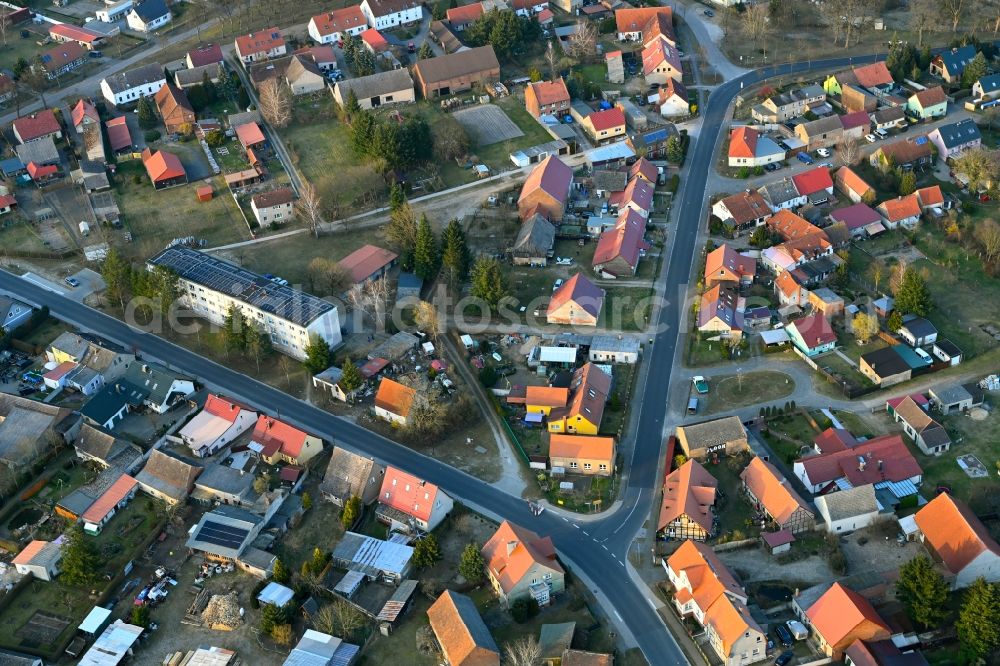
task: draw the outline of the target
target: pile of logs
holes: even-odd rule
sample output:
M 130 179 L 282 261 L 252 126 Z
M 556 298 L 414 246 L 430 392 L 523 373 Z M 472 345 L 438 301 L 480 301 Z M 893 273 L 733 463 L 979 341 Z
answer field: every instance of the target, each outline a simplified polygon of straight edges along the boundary
M 201 615 L 204 625 L 214 630 L 230 631 L 241 626 L 243 619 L 236 591 L 225 595 L 213 595 Z

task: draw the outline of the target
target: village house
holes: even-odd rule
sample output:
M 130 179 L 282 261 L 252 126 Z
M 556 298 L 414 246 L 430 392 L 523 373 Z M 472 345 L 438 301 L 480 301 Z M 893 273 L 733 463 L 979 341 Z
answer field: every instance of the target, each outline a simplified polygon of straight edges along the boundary
M 398 262 L 398 254 L 380 247 L 372 245 L 365 245 L 342 259 L 339 263 L 341 268 L 346 271 L 353 285 L 362 285 L 385 277 L 388 273 Z
M 938 160 L 945 163 L 949 160 L 956 158 L 966 151 L 981 147 L 982 137 L 978 126 L 974 118 L 966 118 L 959 121 L 939 126 L 930 132 L 927 138 L 937 149 Z
M 533 15 L 537 15 L 548 8 L 548 3 L 543 0 L 513 0 L 510 4 L 516 15 L 529 18 Z
M 193 490 L 190 496 L 191 502 L 206 506 L 221 504 L 246 507 L 252 507 L 256 498 L 253 488 L 254 477 L 253 470 L 237 469 L 224 464 L 209 464 L 199 475 L 195 481 Z
M 905 652 L 895 645 L 891 640 L 873 641 L 856 640 L 845 651 L 845 665 L 850 666 L 928 666 L 929 663 L 920 651 L 904 646 Z
M 965 46 L 953 47 L 949 50 L 943 50 L 932 58 L 929 67 L 929 74 L 942 78 L 946 83 L 960 83 L 965 68 L 975 57 L 977 53 L 976 47 L 970 44 Z
M 263 132 L 258 123 L 254 121 L 250 121 L 239 125 L 235 127 L 236 137 L 245 153 L 249 154 L 250 150 L 260 151 L 266 146 L 267 140 Z
M 195 113 L 184 91 L 168 82 L 159 89 L 154 96 L 154 101 L 166 129 L 167 133 L 179 133 L 183 130 L 185 125 L 192 129 L 196 118 Z
M 762 103 L 754 106 L 751 110 L 751 116 L 757 122 L 774 124 L 783 123 L 802 115 L 814 105 L 821 104 L 826 100 L 826 93 L 819 85 L 811 85 L 784 93 L 775 94 L 769 97 Z
M 861 110 L 839 116 L 843 129 L 842 141 L 859 141 L 868 133 L 871 125 L 871 120 L 867 111 Z
M 518 201 L 518 208 L 521 219 L 526 220 L 536 213 L 542 213 L 550 222 L 560 222 L 564 214 L 573 180 L 573 170 L 554 155 L 549 155 L 546 159 L 536 166 L 527 177 L 521 191 Z
M 320 491 L 324 499 L 342 508 L 351 497 L 358 497 L 364 506 L 370 505 L 378 499 L 386 468 L 372 459 L 335 446 L 320 486 Z
M 556 559 L 555 548 L 550 537 L 542 537 L 527 529 L 505 520 L 482 548 L 482 555 L 486 562 L 486 574 L 503 607 L 509 607 L 518 600 L 532 598 L 542 607 L 547 606 L 553 596 L 565 590 L 565 571 Z
M 349 98 L 352 91 L 362 109 L 371 109 L 390 104 L 398 104 L 413 103 L 415 99 L 415 92 L 413 80 L 407 68 L 400 68 L 377 73 L 372 75 L 339 81 L 331 88 L 333 96 L 337 103 L 343 106 Z
M 294 216 L 294 193 L 290 187 L 283 187 L 277 189 L 259 193 L 251 196 L 250 207 L 259 225 L 263 228 L 267 228 L 275 224 L 283 224 L 291 220 Z
M 923 506 L 913 517 L 921 541 L 935 560 L 939 562 L 950 576 L 952 589 L 964 589 L 981 577 L 992 583 L 1000 582 L 1000 545 L 992 537 L 988 529 L 966 504 L 949 493 L 939 493 L 935 498 Z
M 569 112 L 571 98 L 563 78 L 559 78 L 552 81 L 542 81 L 529 83 L 525 89 L 525 108 L 533 116 L 537 118 L 543 115 L 551 115 L 560 119 Z
M 673 602 L 679 614 L 684 617 L 692 617 L 707 632 L 709 645 L 722 661 L 723 666 L 739 666 L 767 659 L 767 636 L 751 615 L 747 606 L 748 596 L 732 573 L 707 545 L 687 539 L 666 561 L 667 575 L 675 590 Z
M 329 44 L 342 41 L 347 36 L 357 36 L 368 28 L 367 18 L 359 5 L 353 5 L 311 17 L 307 29 L 310 37 L 319 44 Z
M 985 102 L 994 100 L 1000 97 L 1000 73 L 984 76 L 973 84 L 972 91 L 972 99 Z
M 759 193 L 753 190 L 747 190 L 726 197 L 712 205 L 712 214 L 722 222 L 730 232 L 736 235 L 744 233 L 764 224 L 772 215 L 771 208 Z
M 894 81 L 884 62 L 880 61 L 840 72 L 828 77 L 824 82 L 824 88 L 829 95 L 841 95 L 843 86 L 856 85 L 877 95 L 883 94 L 893 87 Z
M 225 59 L 220 45 L 216 44 L 206 44 L 195 48 L 187 52 L 185 56 L 185 61 L 187 68 L 192 69 L 212 65 L 224 64 Z
M 275 556 L 251 545 L 284 502 L 284 494 L 267 494 L 261 512 L 249 510 L 236 506 L 222 504 L 204 513 L 199 521 L 190 531 L 185 546 L 191 554 L 201 555 L 210 562 L 224 563 L 231 562 L 241 569 L 262 580 L 269 578 L 274 565 Z M 219 538 L 219 533 L 227 535 L 226 539 Z
M 862 354 L 859 361 L 859 370 L 874 383 L 884 388 L 909 380 L 912 375 L 912 369 L 892 346 Z
M 730 135 L 730 141 L 728 151 L 728 164 L 732 167 L 755 167 L 781 161 L 785 158 L 786 151 L 779 146 L 771 139 L 753 128 L 746 126 L 732 128 Z
M 806 204 L 808 200 L 806 196 L 800 194 L 796 188 L 794 181 L 789 176 L 779 180 L 768 182 L 757 190 L 774 213 L 783 209 L 794 210 Z
M 605 297 L 605 291 L 596 286 L 581 273 L 576 273 L 553 293 L 546 310 L 546 323 L 555 324 L 596 326 L 599 320 Z
M 159 190 L 186 184 L 188 180 L 187 175 L 179 158 L 175 154 L 160 150 L 154 152 L 146 147 L 142 152 L 142 160 L 148 176 L 155 189 Z
M 12 332 L 17 328 L 29 320 L 33 311 L 31 306 L 19 300 L 4 295 L 0 295 L 0 326 L 3 330 Z M 13 200 L 13 195 L 3 195 L 9 197 Z M 4 205 L 0 202 L 0 206 Z
M 165 0 L 141 0 L 134 3 L 126 18 L 127 25 L 130 29 L 140 32 L 148 33 L 156 30 L 171 21 L 172 15 L 166 4 Z
M 137 480 L 123 473 L 81 516 L 84 532 L 90 535 L 99 535 L 103 528 L 116 514 L 118 510 L 124 508 L 135 495 L 138 487 Z
M 641 256 L 650 248 L 644 239 L 644 224 L 634 217 L 626 214 L 620 217 L 617 225 L 601 234 L 595 250 L 592 265 L 598 275 L 619 278 L 625 278 L 634 276 Z
M 41 540 L 33 540 L 13 558 L 11 563 L 19 574 L 25 576 L 30 575 L 39 580 L 50 582 L 60 574 L 59 564 L 62 558 L 62 547 L 60 543 Z
M 548 258 L 552 255 L 556 233 L 556 228 L 540 213 L 535 213 L 520 225 L 517 236 L 511 249 L 512 260 L 515 265 L 523 265 L 544 267 L 548 262 Z
M 23 470 L 28 469 L 41 458 L 50 454 L 61 442 L 70 441 L 75 434 L 79 418 L 72 416 L 66 409 L 9 394 L 0 394 L 0 463 L 4 463 L 10 472 L 19 473 Z
M 878 98 L 860 86 L 852 84 L 847 84 L 842 87 L 841 96 L 841 103 L 845 110 L 849 113 L 861 112 L 872 113 L 876 111 L 878 106 Z
M 701 298 L 696 321 L 696 327 L 699 332 L 712 335 L 717 335 L 724 339 L 741 340 L 743 331 L 741 323 L 738 319 L 737 306 L 738 294 L 734 287 L 721 284 L 717 284 L 705 290 Z
M 851 449 L 837 450 L 822 454 L 798 459 L 794 462 L 793 471 L 809 492 L 816 494 L 841 486 L 844 482 L 854 487 L 874 482 L 876 491 L 886 487 L 894 493 L 908 490 L 913 493 L 922 480 L 922 469 L 899 435 L 884 435 L 860 443 Z
M 600 428 L 606 403 L 611 392 L 612 377 L 593 363 L 588 363 L 575 370 L 570 383 L 570 398 L 565 407 L 555 407 L 548 412 L 548 429 L 550 433 L 564 433 L 584 435 L 597 435 Z
M 417 392 L 412 388 L 383 376 L 375 396 L 374 410 L 376 416 L 401 426 L 406 426 Z
M 641 346 L 637 338 L 609 335 L 592 336 L 587 360 L 596 363 L 629 364 L 635 364 L 638 360 L 640 354 Z
M 869 161 L 872 166 L 879 167 L 885 165 L 907 169 L 927 166 L 933 161 L 933 145 L 925 135 L 912 138 L 902 139 L 894 142 L 882 145 L 871 154 Z
M 843 126 L 839 116 L 833 115 L 797 125 L 795 129 L 795 136 L 805 144 L 808 151 L 813 151 L 820 148 L 832 147 L 843 139 Z
M 397 529 L 409 532 L 415 530 L 426 532 L 433 531 L 453 508 L 453 500 L 435 485 L 392 467 L 387 467 L 383 476 L 376 513 L 378 521 L 388 525 L 392 529 Z
M 806 197 L 810 203 L 817 205 L 826 203 L 833 193 L 834 185 L 828 167 L 818 166 L 792 176 L 793 181 L 799 194 Z
M 749 450 L 747 434 L 740 419 L 735 416 L 730 416 L 676 427 L 676 436 L 684 454 L 690 459 L 703 461 L 710 457 L 734 454 Z
M 690 539 L 702 542 L 716 533 L 716 520 L 714 508 L 718 490 L 718 481 L 699 463 L 693 459 L 687 461 L 677 469 L 667 474 L 664 482 L 661 507 L 658 521 L 657 534 L 660 539 Z
M 426 611 L 431 628 L 446 663 L 452 666 L 500 666 L 500 650 L 479 613 L 473 600 L 467 596 L 446 589 Z
M 857 487 L 817 496 L 814 500 L 817 510 L 828 532 L 835 534 L 847 533 L 873 525 L 877 520 L 880 514 L 879 508 L 873 484 L 866 484 Z
M 834 173 L 834 182 L 837 188 L 846 195 L 853 203 L 873 203 L 875 196 L 875 189 L 863 179 L 849 166 L 843 166 Z
M 105 122 L 109 143 L 114 153 L 119 154 L 131 152 L 133 148 L 131 136 L 127 124 L 127 120 L 125 116 L 121 116 L 110 119 Z
M 96 109 L 91 102 L 85 99 L 81 98 L 71 111 L 71 118 L 73 126 L 77 134 L 83 135 L 86 129 L 91 126 L 100 126 L 100 117 Z
M 641 42 L 644 46 L 657 37 L 664 36 L 671 45 L 676 46 L 676 37 L 673 30 L 672 8 L 668 6 L 661 7 L 625 8 L 615 9 L 615 16 L 617 37 L 619 41 L 630 41 Z
M 209 394 L 203 409 L 188 422 L 178 433 L 183 443 L 191 449 L 193 455 L 200 458 L 211 456 L 232 442 L 240 435 L 254 426 L 258 416 L 256 411 L 239 404 L 232 400 L 213 394 Z
M 660 36 L 646 45 L 641 54 L 643 73 L 647 83 L 655 83 L 664 84 L 669 80 L 681 81 L 683 77 L 683 71 L 679 55 L 675 46 L 664 36 Z
M 195 480 L 202 470 L 201 467 L 159 449 L 153 449 L 145 465 L 136 477 L 140 489 L 144 492 L 171 505 L 175 505 L 184 501 L 192 489 Z
M 266 61 L 286 55 L 287 51 L 285 39 L 276 26 L 237 37 L 234 43 L 236 55 L 245 66 L 253 62 Z
M 423 6 L 414 0 L 363 0 L 360 6 L 370 26 L 379 30 L 413 23 L 421 20 L 423 16 Z
M 895 407 L 888 407 L 889 412 L 896 422 L 901 424 L 905 433 L 921 450 L 926 455 L 932 455 L 939 456 L 950 449 L 951 441 L 947 432 L 943 426 L 927 414 L 926 410 L 915 402 L 911 397 L 905 396 Z
M 723 243 L 707 255 L 704 276 L 705 287 L 709 288 L 719 284 L 742 287 L 748 286 L 753 283 L 756 273 L 756 262 L 754 258 L 739 253 L 730 245 Z
M 653 210 L 653 203 L 655 188 L 650 182 L 643 178 L 633 177 L 628 183 L 624 190 L 620 192 L 615 192 L 610 195 L 608 201 L 609 205 L 614 211 L 619 213 L 619 224 L 622 220 L 622 216 L 629 210 L 644 220 L 642 224 L 645 228 L 645 221 Z
M 845 650 L 856 640 L 874 641 L 890 639 L 891 631 L 866 598 L 837 582 L 805 611 L 805 618 L 822 652 L 835 660 L 840 660 Z
M 884 226 L 889 229 L 894 229 L 900 226 L 907 228 L 912 228 L 919 222 L 921 213 L 920 201 L 915 192 L 910 194 L 881 202 L 876 209 L 881 215 Z
M 626 123 L 624 114 L 618 106 L 612 108 L 591 113 L 584 118 L 581 124 L 584 130 L 597 145 L 623 140 L 626 133 Z
M 616 447 L 614 437 L 607 437 L 576 435 L 552 434 L 550 438 L 549 449 L 550 469 L 561 468 L 570 474 L 610 476 L 615 468 Z
M 414 76 L 425 99 L 448 96 L 468 90 L 476 86 L 482 86 L 488 81 L 496 79 L 500 76 L 500 66 L 492 46 L 486 45 L 451 54 L 439 56 L 418 61 L 413 70 Z
M 390 50 L 390 45 L 387 39 L 375 28 L 367 28 L 359 37 L 362 45 L 375 56 L 381 56 Z
M 58 139 L 62 137 L 62 127 L 51 109 L 44 109 L 30 115 L 21 117 L 13 121 L 11 128 L 14 136 L 20 144 L 24 144 L 43 139 L 47 137 Z
M 687 89 L 681 82 L 673 78 L 668 78 L 653 97 L 656 99 L 650 103 L 659 109 L 660 116 L 668 118 L 678 116 L 687 116 L 691 114 L 691 108 Z
M 862 237 L 866 235 L 873 236 L 885 229 L 882 225 L 883 218 L 879 213 L 864 203 L 857 203 L 850 206 L 833 210 L 829 216 L 830 220 L 835 223 L 842 223 L 848 230 L 853 238 Z
M 898 330 L 894 331 L 912 347 L 927 346 L 936 342 L 938 334 L 938 330 L 930 321 L 925 318 L 910 314 L 903 317 L 902 324 Z
M 17 201 L 15 196 L 11 194 L 2 194 L 0 197 L 0 215 L 8 214 L 17 209 Z M 10 315 L 10 310 L 4 311 L 4 302 L 2 298 L 0 298 L 0 320 Z M 5 324 L 0 323 L 0 327 Z M 6 330 L 10 330 L 9 326 Z
M 158 63 L 151 63 L 108 76 L 101 80 L 101 87 L 102 93 L 106 100 L 114 106 L 130 105 L 142 97 L 155 95 L 166 82 L 163 66 Z
M 463 31 L 481 17 L 485 12 L 482 1 L 470 4 L 446 9 L 446 19 L 449 23 L 454 31 L 459 32 Z
M 67 42 L 44 51 L 39 57 L 36 63 L 31 65 L 32 71 L 37 65 L 42 69 L 49 80 L 56 80 L 60 76 L 80 67 L 88 61 L 87 50 L 75 42 Z
M 907 111 L 916 117 L 921 119 L 925 119 L 945 116 L 947 112 L 948 99 L 941 86 L 935 86 L 915 93 L 908 98 L 907 105 Z
M 263 414 L 258 417 L 248 448 L 271 466 L 281 462 L 293 465 L 304 465 L 315 456 L 322 451 L 323 443 L 319 437 L 307 433 L 284 422 Z
M 888 131 L 902 126 L 906 124 L 904 108 L 899 106 L 891 106 L 876 110 L 870 116 L 874 129 Z
M 180 69 L 174 72 L 174 82 L 177 87 L 183 90 L 187 90 L 193 87 L 201 85 L 207 80 L 212 83 L 218 84 L 224 80 L 226 75 L 224 67 L 222 63 L 213 63 L 192 68 Z
M 283 78 L 294 96 L 309 94 L 322 90 L 326 87 L 326 80 L 319 66 L 310 58 L 304 55 L 295 54 L 290 57 L 285 67 Z
M 56 43 L 74 43 L 83 48 L 89 50 L 99 47 L 107 37 L 105 34 L 92 30 L 85 26 L 77 26 L 66 23 L 58 23 L 49 26 L 49 35 Z
M 788 481 L 773 465 L 761 458 L 755 456 L 740 475 L 743 491 L 756 511 L 762 511 L 779 530 L 785 530 L 794 534 L 813 529 L 815 521 L 814 515 Z

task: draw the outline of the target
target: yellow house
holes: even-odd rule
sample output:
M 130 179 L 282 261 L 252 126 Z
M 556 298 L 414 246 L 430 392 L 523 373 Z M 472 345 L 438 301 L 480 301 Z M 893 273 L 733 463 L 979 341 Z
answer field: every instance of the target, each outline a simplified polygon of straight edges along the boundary
M 569 389 L 539 386 L 530 386 L 526 388 L 525 401 L 527 413 L 539 413 L 549 416 L 553 408 L 565 408 L 569 398 Z
M 611 377 L 591 362 L 576 370 L 570 389 L 573 395 L 567 407 L 552 409 L 549 414 L 548 429 L 549 433 L 564 433 L 586 435 L 597 435 L 601 424 L 604 408 L 611 390 Z
M 561 467 L 570 473 L 589 475 L 609 476 L 613 472 L 616 453 L 615 438 L 609 437 L 551 434 L 549 448 L 550 468 Z

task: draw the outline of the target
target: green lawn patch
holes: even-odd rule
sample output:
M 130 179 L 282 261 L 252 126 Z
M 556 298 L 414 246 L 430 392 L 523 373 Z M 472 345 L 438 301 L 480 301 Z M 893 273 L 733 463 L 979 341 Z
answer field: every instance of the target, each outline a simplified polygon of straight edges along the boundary
M 954 495 L 970 504 L 974 510 L 983 511 L 995 510 L 994 498 L 1000 491 L 1000 478 L 997 474 L 996 464 L 1000 457 L 996 444 L 1000 439 L 1000 415 L 993 411 L 985 420 L 977 421 L 963 415 L 944 417 L 935 414 L 952 436 L 953 444 L 952 449 L 938 457 L 923 455 L 914 445 L 910 447 L 924 470 L 924 483 L 925 495 L 931 496 L 937 486 L 948 486 Z M 986 478 L 970 478 L 957 464 L 957 457 L 966 454 L 975 455 L 986 467 L 989 474 Z
M 753 404 L 779 402 L 795 390 L 795 382 L 791 377 L 783 373 L 774 371 L 756 371 L 742 374 L 742 377 L 735 374 L 711 378 L 709 394 L 699 397 L 705 400 L 705 413 L 722 412 Z
M 762 429 L 761 434 L 768 443 L 773 451 L 787 464 L 800 457 L 800 452 L 803 446 L 812 446 L 814 438 L 821 432 L 812 425 L 807 417 L 799 411 L 792 414 L 768 418 L 765 430 Z
M 716 539 L 724 541 L 738 540 L 756 537 L 759 533 L 759 528 L 752 521 L 753 511 L 740 492 L 741 481 L 739 475 L 749 462 L 749 455 L 738 455 L 720 459 L 718 463 L 709 462 L 705 464 L 706 468 L 719 482 L 719 492 L 716 499 L 715 508 L 719 523 Z
M 651 288 L 611 287 L 604 286 L 606 294 L 603 308 L 597 326 L 611 329 L 629 331 L 639 331 L 646 329 L 655 291 Z

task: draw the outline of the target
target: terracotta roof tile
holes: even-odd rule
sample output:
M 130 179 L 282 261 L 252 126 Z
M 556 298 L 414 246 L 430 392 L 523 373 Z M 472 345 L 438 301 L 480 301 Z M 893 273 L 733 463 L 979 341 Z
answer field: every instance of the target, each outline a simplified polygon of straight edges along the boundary
M 885 63 L 880 61 L 863 66 L 854 69 L 854 74 L 859 85 L 866 88 L 889 85 L 893 84 L 894 80 Z
M 579 307 L 594 317 L 599 317 L 603 304 L 605 294 L 604 290 L 596 286 L 581 273 L 577 273 L 564 283 L 552 296 L 547 309 L 547 313 L 553 313 L 565 304 L 573 300 Z
M 800 195 L 807 196 L 825 189 L 831 191 L 834 185 L 827 167 L 819 166 L 793 176 L 792 179 Z
M 715 503 L 718 481 L 696 461 L 692 459 L 665 477 L 662 503 L 658 523 L 658 530 L 663 530 L 673 521 L 683 516 L 696 523 L 709 533 L 713 531 L 713 515 L 711 508 Z
M 46 135 L 55 133 L 61 130 L 59 123 L 51 109 L 44 109 L 33 114 L 16 119 L 12 124 L 22 142 L 28 142 Z
M 272 450 L 296 459 L 302 452 L 302 448 L 309 434 L 275 418 L 264 415 L 259 415 L 251 440 L 264 446 L 266 450 Z
M 941 560 L 950 572 L 957 574 L 984 552 L 991 552 L 1000 558 L 1000 545 L 992 537 L 986 527 L 972 511 L 964 503 L 947 493 L 941 493 L 917 512 L 914 519 L 924 537 L 924 541 Z
M 331 35 L 337 32 L 343 32 L 367 25 L 367 19 L 358 4 L 312 17 L 311 22 L 315 24 L 318 32 L 321 36 Z
M 532 91 L 539 105 L 545 106 L 562 102 L 569 102 L 570 98 L 570 94 L 562 77 L 554 81 L 542 81 L 530 83 L 529 87 Z
M 756 272 L 756 260 L 752 257 L 746 256 L 738 252 L 730 245 L 724 243 L 707 255 L 704 275 L 707 282 L 712 277 L 717 278 L 724 272 L 731 274 L 737 279 L 748 277 L 752 278 Z
M 812 514 L 802 499 L 791 486 L 789 481 L 771 464 L 756 456 L 741 473 L 740 478 L 778 525 L 783 527 L 797 510 L 802 509 Z
M 426 612 L 432 629 L 442 649 L 446 662 L 455 666 L 500 666 L 499 650 L 496 644 L 472 600 L 468 597 L 446 589 Z
M 285 43 L 284 38 L 277 27 L 274 27 L 250 33 L 236 38 L 236 46 L 239 55 L 244 57 L 250 55 L 263 52 L 267 52 L 272 49 L 282 47 Z
M 823 637 L 828 644 L 835 647 L 861 625 L 866 622 L 881 628 L 873 636 L 876 640 L 889 638 L 890 632 L 886 624 L 867 600 L 856 592 L 845 587 L 838 582 L 834 585 L 806 610 L 806 615 L 814 629 Z
M 344 258 L 339 262 L 341 267 L 349 273 L 353 282 L 360 283 L 396 260 L 399 256 L 392 251 L 373 245 L 365 245 Z
M 899 197 L 882 202 L 878 207 L 888 221 L 893 222 L 897 222 L 908 218 L 920 216 L 921 212 L 920 202 L 915 192 L 904 197 Z
M 438 486 L 393 467 L 387 467 L 384 475 L 379 497 L 381 503 L 425 522 L 431 518 L 439 490 Z
M 912 96 L 920 104 L 921 108 L 925 108 L 946 102 L 948 98 L 940 85 L 917 92 Z
M 453 25 L 461 25 L 471 23 L 475 21 L 484 14 L 484 8 L 482 2 L 477 2 L 472 4 L 451 8 L 446 11 L 446 19 Z
M 569 399 L 569 389 L 565 388 L 536 386 L 528 386 L 526 389 L 525 400 L 525 404 L 533 406 L 550 407 L 565 407 Z
M 557 560 L 553 543 L 550 537 L 542 537 L 534 532 L 505 520 L 494 534 L 483 546 L 482 552 L 487 568 L 505 592 L 509 592 L 516 587 L 535 565 L 540 565 L 560 574 L 565 572 Z
M 746 126 L 741 126 L 732 129 L 730 137 L 729 153 L 729 157 L 753 158 L 755 154 L 756 145 L 759 134 L 756 129 Z
M 903 481 L 922 474 L 921 467 L 898 434 L 891 434 L 874 438 L 861 443 L 851 449 L 798 459 L 795 464 L 801 464 L 811 483 L 815 485 L 822 485 L 843 477 L 855 486 L 884 481 Z M 864 469 L 861 469 L 860 458 L 865 460 Z
M 862 197 L 868 192 L 874 189 L 852 169 L 848 166 L 844 166 L 837 170 L 834 176 L 834 179 L 838 187 L 845 192 L 854 192 L 857 196 Z
M 406 419 L 409 414 L 417 392 L 412 388 L 399 383 L 383 376 L 375 397 L 375 406 Z
M 619 107 L 612 107 L 612 108 L 592 113 L 587 118 L 596 131 L 602 131 L 625 126 L 625 119 L 624 114 Z
M 549 444 L 549 458 L 583 458 L 613 462 L 615 447 L 614 437 L 557 434 L 551 434 Z
M 123 473 L 82 515 L 82 520 L 95 524 L 100 523 L 107 515 L 113 509 L 127 496 L 134 491 L 138 484 L 135 478 Z

